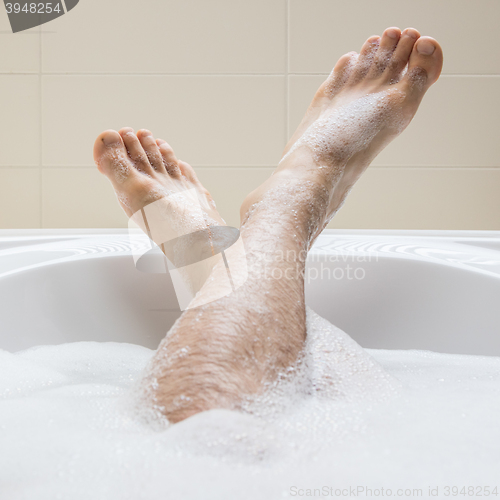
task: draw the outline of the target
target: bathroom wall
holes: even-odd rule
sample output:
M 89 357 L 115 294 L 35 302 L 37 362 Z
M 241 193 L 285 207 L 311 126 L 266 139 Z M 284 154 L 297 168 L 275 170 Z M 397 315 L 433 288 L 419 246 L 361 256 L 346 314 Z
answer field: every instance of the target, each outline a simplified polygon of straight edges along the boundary
M 498 41 L 499 0 L 167 0 L 82 0 L 71 12 L 39 28 L 12 35 L 5 10 L 0 4 L 0 228 L 125 227 L 126 220 L 106 179 L 97 172 L 92 159 L 92 144 L 98 133 L 107 128 L 148 128 L 171 144 L 180 158 L 194 165 L 201 180 L 212 193 L 224 218 L 231 224 L 238 225 L 238 208 L 244 196 L 270 175 L 288 138 L 299 122 L 315 90 L 344 52 L 358 50 L 369 35 L 380 34 L 387 26 L 412 27 L 441 41 L 445 54 L 444 76 L 429 92 L 408 130 L 382 153 L 360 181 L 330 227 L 339 228 L 500 229 L 500 45 Z

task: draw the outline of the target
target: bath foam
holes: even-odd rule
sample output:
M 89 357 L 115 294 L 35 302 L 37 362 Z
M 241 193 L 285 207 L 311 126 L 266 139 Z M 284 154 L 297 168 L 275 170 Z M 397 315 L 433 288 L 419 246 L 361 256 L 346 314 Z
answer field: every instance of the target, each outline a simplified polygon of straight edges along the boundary
M 127 410 L 130 390 L 153 355 L 152 350 L 129 344 L 84 342 L 34 348 L 14 354 L 1 351 L 0 378 L 3 382 L 0 403 L 0 496 L 9 500 L 82 499 L 132 500 L 165 498 L 234 500 L 292 498 L 294 488 L 351 487 L 422 488 L 424 498 L 429 486 L 458 485 L 495 486 L 498 474 L 500 431 L 497 421 L 500 410 L 500 357 L 450 355 L 419 351 L 364 350 L 338 329 L 308 310 L 308 337 L 305 352 L 296 376 L 285 376 L 283 385 L 278 384 L 282 399 L 290 398 L 290 403 L 269 401 L 273 410 L 252 415 L 220 409 L 204 412 L 175 425 L 155 429 Z
M 259 415 L 269 421 L 277 421 L 301 407 L 313 404 L 323 408 L 326 401 L 329 413 L 335 410 L 330 403 L 342 406 L 349 403 L 383 401 L 398 394 L 400 383 L 385 371 L 364 349 L 345 333 L 307 307 L 307 337 L 304 351 L 295 367 L 280 375 L 277 382 L 270 387 L 264 395 L 250 402 L 247 408 L 250 413 Z
M 28 359 L 23 359 L 19 356 L 5 351 L 0 351 L 0 365 L 2 368 L 2 375 L 0 378 L 0 398 L 4 398 L 20 396 L 48 388 L 68 383 L 69 379 L 63 374 L 53 369 L 44 363 L 32 362 Z

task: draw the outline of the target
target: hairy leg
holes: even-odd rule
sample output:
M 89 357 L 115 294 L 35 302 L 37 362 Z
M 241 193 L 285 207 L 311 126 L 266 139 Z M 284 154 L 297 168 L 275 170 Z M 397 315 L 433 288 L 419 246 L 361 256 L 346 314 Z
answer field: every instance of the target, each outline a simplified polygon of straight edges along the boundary
M 350 189 L 375 156 L 409 124 L 426 90 L 438 79 L 442 64 L 442 50 L 432 38 L 420 36 L 417 30 L 390 28 L 382 36 L 369 38 L 358 55 L 351 53 L 343 57 L 316 95 L 302 123 L 285 151 L 285 155 L 273 176 L 247 198 L 242 206 L 242 236 L 246 251 L 235 257 L 245 261 L 249 276 L 244 285 L 227 297 L 185 312 L 161 344 L 144 379 L 144 387 L 154 403 L 174 423 L 198 412 L 214 408 L 240 408 L 247 398 L 257 394 L 295 364 L 302 350 L 306 336 L 303 273 L 306 253 L 311 243 L 341 206 Z M 200 293 L 209 295 L 218 282 L 217 268 Z
M 237 274 L 239 268 L 245 269 L 246 281 L 230 295 L 204 305 L 186 310 L 159 346 L 144 381 L 144 386 L 155 405 L 174 423 L 201 411 L 214 408 L 240 408 L 247 396 L 257 395 L 296 362 L 306 337 L 303 274 L 311 229 L 314 225 L 303 221 L 319 220 L 326 207 L 326 194 L 321 192 L 314 203 L 308 203 L 312 193 L 318 189 L 315 185 L 307 185 L 292 180 L 270 191 L 250 209 L 241 228 L 244 249 L 228 250 L 232 273 Z M 203 301 L 218 288 L 219 277 L 224 278 L 224 269 L 216 266 L 210 278 L 195 299 Z M 289 204 L 283 204 L 284 199 L 292 200 Z M 316 201 L 323 197 L 324 203 Z
M 303 121 L 287 146 L 284 157 L 272 177 L 245 199 L 241 210 L 242 220 L 241 235 L 244 245 L 229 249 L 234 278 L 244 283 L 230 295 L 211 302 L 226 275 L 220 264 L 214 267 L 208 280 L 193 301 L 193 307 L 184 313 L 164 339 L 151 362 L 143 381 L 144 392 L 171 422 L 178 422 L 198 412 L 214 408 L 241 408 L 247 399 L 260 393 L 295 364 L 302 350 L 306 336 L 303 274 L 306 253 L 313 241 L 340 207 L 352 186 L 377 154 L 408 125 L 426 91 L 438 79 L 442 64 L 442 52 L 436 41 L 428 37 L 421 37 L 416 30 L 389 28 L 382 36 L 369 38 L 358 54 L 352 53 L 342 56 L 329 77 L 317 92 Z M 94 151 L 100 168 L 110 179 L 127 214 L 164 198 L 165 183 L 171 188 L 170 179 L 150 171 L 141 177 L 143 160 L 137 160 L 125 141 L 106 146 L 104 134 Z M 191 184 L 199 190 L 202 201 L 210 201 L 203 189 L 192 179 Z M 154 169 L 153 156 L 148 152 L 149 163 Z M 143 141 L 143 151 L 150 144 Z M 127 162 L 122 161 L 128 152 Z

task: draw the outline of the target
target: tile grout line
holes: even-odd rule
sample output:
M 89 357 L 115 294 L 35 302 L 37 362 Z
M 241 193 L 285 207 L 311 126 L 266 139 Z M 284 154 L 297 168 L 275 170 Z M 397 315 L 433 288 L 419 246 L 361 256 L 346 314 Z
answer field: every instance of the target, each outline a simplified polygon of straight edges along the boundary
M 44 72 L 45 76 L 73 77 L 78 76 L 78 77 L 93 76 L 120 76 L 133 77 L 156 76 L 200 77 L 279 77 L 283 77 L 283 72 L 279 73 L 198 73 L 179 73 L 157 72 L 137 72 L 133 73 L 115 72 L 102 73 L 86 72 L 79 73 L 77 72 L 56 73 L 52 72 Z M 14 73 L 17 74 L 37 74 L 35 73 Z M 4 73 L 0 72 L 0 74 L 14 74 L 12 73 Z
M 289 86 L 289 65 L 290 43 L 290 38 L 289 34 L 290 30 L 290 0 L 285 0 L 285 145 L 289 139 L 289 115 L 290 111 Z
M 371 165 L 369 170 L 388 169 L 422 169 L 445 170 L 459 169 L 462 170 L 500 170 L 500 165 L 496 166 L 490 166 L 478 165 L 474 166 L 466 165 Z M 197 169 L 225 169 L 229 170 L 234 169 L 275 169 L 277 164 L 261 165 L 222 165 L 218 164 L 208 165 L 195 165 L 192 166 Z M 86 165 L 43 165 L 40 170 L 49 169 L 63 169 L 67 170 L 72 169 L 92 169 L 96 167 L 90 164 Z M 40 165 L 0 165 L 0 170 L 4 169 L 13 168 L 40 169 Z
M 42 116 L 42 31 L 39 27 L 39 69 L 38 73 L 39 83 L 39 225 L 41 229 L 43 226 L 43 213 L 42 215 L 43 205 L 42 199 L 43 193 L 42 185 L 43 179 L 42 147 L 42 125 L 43 121 Z
M 194 77 L 251 77 L 255 76 L 270 77 L 278 77 L 283 76 L 283 73 L 173 73 L 163 72 L 155 73 L 151 72 L 135 73 L 112 72 L 104 73 L 82 72 L 83 73 L 75 72 L 68 73 L 60 72 L 43 72 L 45 76 L 75 77 L 96 76 L 129 76 L 134 77 L 157 76 L 171 76 Z M 483 74 L 479 73 L 475 74 L 447 73 L 443 73 L 440 77 L 481 78 L 499 78 L 500 74 Z M 328 76 L 329 72 L 306 72 L 302 73 L 288 72 L 288 76 Z M 37 75 L 40 71 L 26 71 L 12 72 L 0 71 L 0 75 L 4 76 L 9 75 Z M 288 62 L 290 54 L 287 47 L 288 54 L 285 57 Z

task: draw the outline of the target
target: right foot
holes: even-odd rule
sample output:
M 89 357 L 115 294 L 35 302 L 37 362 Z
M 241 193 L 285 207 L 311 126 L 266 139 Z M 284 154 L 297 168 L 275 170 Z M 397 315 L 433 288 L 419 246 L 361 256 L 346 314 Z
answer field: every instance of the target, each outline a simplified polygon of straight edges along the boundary
M 441 47 L 433 38 L 421 36 L 416 30 L 409 28 L 402 32 L 397 28 L 388 28 L 382 35 L 369 38 L 363 46 L 359 55 L 353 52 L 347 54 L 340 58 L 331 74 L 318 90 L 302 122 L 286 147 L 284 156 L 273 176 L 259 188 L 248 196 L 242 207 L 243 216 L 253 204 L 261 200 L 269 189 L 289 181 L 311 182 L 320 188 L 319 196 L 326 198 L 327 204 L 324 215 L 312 232 L 309 238 L 314 239 L 340 207 L 351 188 L 378 153 L 410 123 L 426 91 L 439 78 L 443 59 Z

